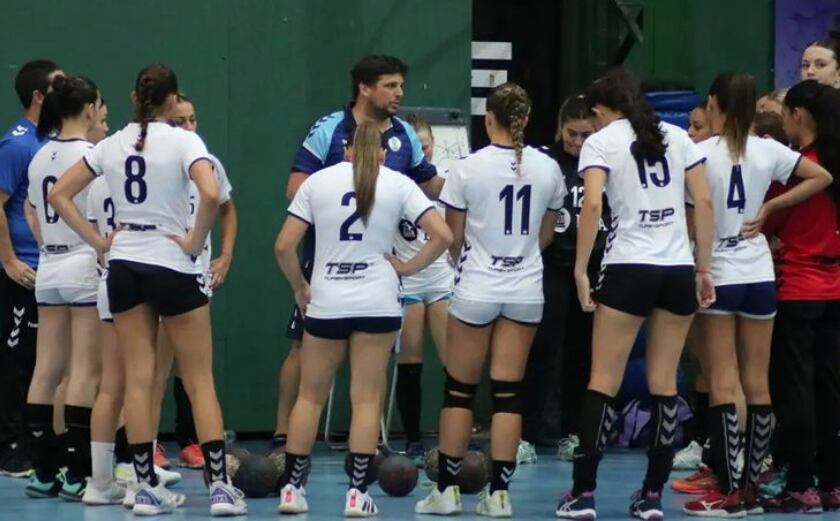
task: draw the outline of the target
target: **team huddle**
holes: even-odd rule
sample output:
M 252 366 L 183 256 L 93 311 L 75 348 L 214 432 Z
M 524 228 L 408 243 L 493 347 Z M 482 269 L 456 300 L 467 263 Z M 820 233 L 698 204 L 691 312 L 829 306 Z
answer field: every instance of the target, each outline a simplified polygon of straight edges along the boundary
M 573 484 L 555 508 L 557 518 L 596 519 L 596 473 L 617 416 L 614 406 L 631 349 L 641 329 L 645 329 L 647 380 L 652 402 L 648 467 L 628 509 L 632 517 L 663 519 L 662 495 L 675 461 L 678 365 L 688 344 L 708 388 L 700 444 L 707 443 L 704 496 L 683 506 L 689 515 L 735 518 L 766 511 L 809 512 L 840 508 L 840 401 L 840 244 L 837 239 L 840 161 L 840 92 L 811 78 L 789 89 L 779 104 L 787 146 L 759 128 L 754 81 L 746 74 L 718 75 L 690 132 L 658 119 L 635 77 L 620 68 L 606 74 L 561 108 L 556 146 L 536 149 L 524 143 L 532 103 L 523 87 L 509 82 L 494 88 L 486 99 L 485 129 L 490 143 L 442 171 L 432 164 L 432 128 L 421 117 L 397 118 L 407 67 L 398 58 L 376 55 L 363 57 L 352 69 L 353 103 L 315 122 L 295 156 L 287 186 L 288 213 L 275 243 L 275 256 L 297 303 L 286 335 L 294 342 L 282 373 L 275 444 L 285 447 L 285 470 L 278 489 L 280 514 L 309 512 L 305 485 L 318 427 L 337 370 L 348 353 L 351 372 L 350 476 L 343 515 L 362 518 L 379 513 L 365 478 L 378 449 L 388 363 L 398 345 L 397 401 L 407 436 L 406 454 L 420 462 L 426 454 L 419 429 L 423 330 L 428 323 L 445 371 L 444 398 L 439 420 L 438 479 L 430 493 L 413 507 L 417 514 L 453 515 L 463 511 L 458 479 L 471 438 L 475 396 L 487 361 L 492 399 L 491 477 L 475 508 L 479 516 L 512 517 L 510 485 L 531 435 L 523 419 L 539 400 L 529 382 L 531 344 L 564 341 L 544 334 L 556 306 L 547 286 L 560 272 L 580 317 L 585 334 L 587 378 L 569 392 L 578 402 L 566 428 L 573 458 Z M 23 66 L 16 83 L 26 114 L 0 143 L 0 191 L 6 209 L 0 227 L 4 293 L 15 322 L 3 325 L 3 340 L 19 338 L 21 320 L 37 321 L 37 353 L 21 416 L 32 469 L 26 492 L 31 498 L 59 497 L 92 505 L 122 504 L 138 515 L 168 514 L 187 499 L 166 487 L 173 480 L 155 464 L 163 384 L 175 368 L 187 408 L 181 459 L 204 469 L 212 516 L 244 515 L 248 505 L 227 474 L 223 421 L 212 373 L 209 300 L 228 272 L 236 234 L 236 214 L 225 169 L 196 133 L 195 110 L 169 66 L 149 65 L 139 72 L 132 93 L 134 120 L 107 137 L 107 108 L 96 84 L 43 59 Z M 772 457 L 789 465 L 787 486 L 775 497 L 759 497 L 760 473 L 770 453 L 774 413 L 778 426 Z M 213 259 L 209 234 L 218 215 L 222 225 L 221 253 Z M 123 479 L 118 474 L 120 435 L 130 464 Z M 830 53 L 838 72 L 838 45 L 819 41 L 813 45 Z M 745 400 L 739 431 L 738 393 Z

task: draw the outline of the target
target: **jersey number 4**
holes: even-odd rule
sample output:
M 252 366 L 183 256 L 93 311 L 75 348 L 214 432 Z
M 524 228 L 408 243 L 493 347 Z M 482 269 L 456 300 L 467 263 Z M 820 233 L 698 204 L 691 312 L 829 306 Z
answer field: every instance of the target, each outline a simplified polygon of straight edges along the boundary
M 727 208 L 736 208 L 739 214 L 744 213 L 745 205 L 745 191 L 742 173 L 740 165 L 734 165 L 732 169 L 727 196 Z
M 529 235 L 530 217 L 531 185 L 524 185 L 514 194 L 514 185 L 507 185 L 499 192 L 499 200 L 504 203 L 504 235 L 512 235 L 514 206 L 516 202 L 521 202 L 521 216 L 520 231 L 521 235 Z
M 141 156 L 133 155 L 127 157 L 125 164 L 125 170 L 126 180 L 124 184 L 124 189 L 126 200 L 132 204 L 141 204 L 147 199 L 147 185 L 144 179 L 146 171 L 145 159 Z

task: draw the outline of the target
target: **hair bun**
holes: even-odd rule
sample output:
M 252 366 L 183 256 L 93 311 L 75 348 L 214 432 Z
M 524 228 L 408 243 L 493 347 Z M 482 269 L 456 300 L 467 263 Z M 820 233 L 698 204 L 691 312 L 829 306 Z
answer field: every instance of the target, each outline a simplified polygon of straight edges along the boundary
M 64 75 L 56 75 L 53 79 L 51 84 L 53 91 L 61 91 L 66 89 L 70 87 L 70 83 L 68 77 Z

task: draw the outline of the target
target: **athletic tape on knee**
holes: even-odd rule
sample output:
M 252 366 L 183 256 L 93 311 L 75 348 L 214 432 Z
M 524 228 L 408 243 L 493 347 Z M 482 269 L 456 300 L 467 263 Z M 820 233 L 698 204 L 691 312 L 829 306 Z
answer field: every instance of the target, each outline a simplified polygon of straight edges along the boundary
M 522 381 L 513 382 L 507 381 L 502 381 L 491 379 L 491 391 L 493 399 L 493 413 L 499 413 L 522 414 L 522 400 L 521 396 L 522 386 Z
M 445 393 L 443 407 L 446 408 L 460 408 L 472 410 L 475 396 L 478 384 L 466 384 L 455 379 L 446 371 Z

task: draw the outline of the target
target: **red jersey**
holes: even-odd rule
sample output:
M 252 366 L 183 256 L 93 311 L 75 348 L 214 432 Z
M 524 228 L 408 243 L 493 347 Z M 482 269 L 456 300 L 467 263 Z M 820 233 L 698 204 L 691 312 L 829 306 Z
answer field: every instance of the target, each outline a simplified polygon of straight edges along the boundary
M 782 245 L 774 254 L 778 289 L 777 298 L 782 301 L 801 300 L 840 300 L 840 231 L 838 227 L 838 210 L 830 194 L 824 190 L 797 205 L 777 212 L 767 219 L 763 232 L 769 237 L 776 236 Z M 775 182 L 771 184 L 766 196 L 768 200 L 785 192 L 800 182 L 800 178 L 792 177 L 786 186 Z M 805 147 L 800 151 L 804 156 L 818 163 L 816 152 L 812 147 Z

